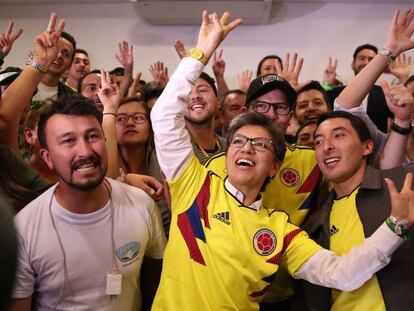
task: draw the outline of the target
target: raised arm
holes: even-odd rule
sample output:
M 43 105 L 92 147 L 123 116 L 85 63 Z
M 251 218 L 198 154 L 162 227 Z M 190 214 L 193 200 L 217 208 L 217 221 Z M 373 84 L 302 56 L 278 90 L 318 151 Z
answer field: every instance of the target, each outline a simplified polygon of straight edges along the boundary
M 120 92 L 121 98 L 126 97 L 133 80 L 133 66 L 134 62 L 133 51 L 133 45 L 129 45 L 129 43 L 125 40 L 117 45 L 119 49 L 117 54 L 115 54 L 116 59 L 120 62 L 124 69 L 124 77 L 120 85 Z
M 300 90 L 303 86 L 309 83 L 311 81 L 306 81 L 299 84 L 299 76 L 302 69 L 303 64 L 304 60 L 303 58 L 298 58 L 298 54 L 296 53 L 293 54 L 292 59 L 290 59 L 290 53 L 286 53 L 284 63 L 282 69 L 282 65 L 277 58 L 275 60 L 276 74 L 288 81 L 291 85 L 296 91 Z
M 26 67 L 19 76 L 7 89 L 2 95 L 2 99 L 0 105 L 0 143 L 5 144 L 18 152 L 18 129 L 21 116 L 24 110 L 30 103 L 31 98 L 38 84 L 41 80 L 48 68 L 55 59 L 58 52 L 58 41 L 64 28 L 65 23 L 62 19 L 56 26 L 56 14 L 52 13 L 46 30 L 35 38 L 34 42 L 34 46 L 32 51 L 31 64 Z
M 410 91 L 402 85 L 397 85 L 389 86 L 386 81 L 382 81 L 381 85 L 386 99 L 387 105 L 392 113 L 394 114 L 394 121 L 388 136 L 387 142 L 382 150 L 379 162 L 379 167 L 382 169 L 387 169 L 402 165 L 406 152 L 406 147 L 410 133 L 414 100 Z
M 400 17 L 400 13 L 398 9 L 394 14 L 393 18 L 386 41 L 384 45 L 384 50 L 390 53 L 389 57 L 379 54 L 378 54 L 357 74 L 340 94 L 336 101 L 339 104 L 343 107 L 348 109 L 360 106 L 361 102 L 369 92 L 379 77 L 387 68 L 392 58 L 398 57 L 401 53 L 414 47 L 414 41 L 410 40 L 414 29 L 414 25 L 411 24 L 414 16 L 414 11 L 411 9 L 404 13 L 402 17 Z
M 116 122 L 117 112 L 120 101 L 120 90 L 117 84 L 111 82 L 111 78 L 109 72 L 101 69 L 101 88 L 98 93 L 99 98 L 104 107 L 103 112 L 103 120 L 102 125 L 105 137 L 105 141 L 108 155 L 108 168 L 106 176 L 114 178 L 119 176 L 118 163 L 118 152 L 116 132 Z
M 6 33 L 3 33 L 0 37 L 0 68 L 3 63 L 5 58 L 9 53 L 10 52 L 15 41 L 19 38 L 23 31 L 23 29 L 19 29 L 15 34 L 12 34 L 13 31 L 14 21 L 11 21 L 8 26 Z
M 188 103 L 188 96 L 192 88 L 205 66 L 201 61 L 188 57 L 184 57 L 177 69 L 172 76 L 164 91 L 157 101 L 151 112 L 151 119 L 154 132 L 154 136 L 158 159 L 161 169 L 169 182 L 178 176 L 191 158 L 193 151 L 190 139 L 189 134 L 185 128 L 184 111 Z M 219 20 L 217 13 L 209 14 L 205 10 L 202 15 L 202 23 L 200 29 L 196 48 L 209 60 L 213 53 L 229 32 L 242 22 L 240 18 L 228 24 L 229 13 L 225 12 Z
M 414 193 L 411 189 L 413 182 L 413 177 L 412 173 L 407 173 L 402 190 L 398 192 L 393 182 L 389 179 L 385 179 L 390 194 L 391 202 L 391 214 L 384 224 L 377 229 L 372 236 L 366 239 L 363 244 L 355 246 L 349 253 L 344 256 L 340 257 L 327 250 L 322 250 L 316 253 L 296 271 L 295 277 L 305 279 L 310 282 L 315 284 L 347 291 L 351 291 L 358 288 L 371 278 L 373 274 L 384 267 L 390 262 L 392 253 L 403 243 L 404 239 L 408 239 L 409 229 L 414 225 Z
M 223 53 L 223 49 L 219 49 L 221 50 L 219 52 L 215 51 L 213 55 L 213 60 L 212 69 L 216 79 L 219 99 L 221 99 L 223 95 L 229 91 L 229 89 L 224 77 L 225 67 L 225 62 L 223 58 L 222 57 Z

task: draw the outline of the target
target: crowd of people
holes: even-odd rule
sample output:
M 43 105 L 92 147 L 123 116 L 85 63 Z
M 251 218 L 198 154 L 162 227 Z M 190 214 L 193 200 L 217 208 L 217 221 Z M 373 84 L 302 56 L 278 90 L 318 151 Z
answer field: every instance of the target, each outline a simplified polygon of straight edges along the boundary
M 225 77 L 225 63 L 219 45 L 243 20 L 203 11 L 196 46 L 187 50 L 179 39 L 174 46 L 181 62 L 171 76 L 161 60 L 149 66 L 154 81 L 147 82 L 133 72 L 133 46 L 126 41 L 120 42 L 116 56 L 121 68 L 95 70 L 87 52 L 77 46 L 75 37 L 64 31 L 65 21 L 52 12 L 47 28 L 35 38 L 24 68 L 8 67 L 0 71 L 1 100 L 0 105 L 0 234 L 0 310 L 318 310 L 409 310 L 414 303 L 410 290 L 414 284 L 414 242 L 410 236 L 414 221 L 414 136 L 413 131 L 414 77 L 410 76 L 411 58 L 403 53 L 414 48 L 414 12 L 412 8 L 404 12 L 395 11 L 381 50 L 370 44 L 361 45 L 354 51 L 352 66 L 355 76 L 346 86 L 337 79 L 335 60 L 329 59 L 322 81 L 299 81 L 303 60 L 295 53 L 284 56 L 268 55 L 259 62 L 255 78 L 250 70 L 239 74 L 239 89 L 229 89 Z M 4 61 L 23 31 L 10 22 L 8 29 L 0 36 L 0 66 Z M 381 87 L 375 84 L 384 71 L 396 76 L 393 84 L 381 80 Z M 211 59 L 214 78 L 202 71 Z

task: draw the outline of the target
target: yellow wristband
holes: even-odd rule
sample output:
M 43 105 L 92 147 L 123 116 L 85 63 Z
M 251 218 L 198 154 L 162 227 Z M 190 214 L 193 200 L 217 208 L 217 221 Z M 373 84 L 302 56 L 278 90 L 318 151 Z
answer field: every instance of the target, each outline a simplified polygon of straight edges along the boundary
M 189 51 L 191 57 L 198 60 L 203 64 L 206 65 L 208 62 L 208 60 L 200 49 L 195 48 L 191 48 Z

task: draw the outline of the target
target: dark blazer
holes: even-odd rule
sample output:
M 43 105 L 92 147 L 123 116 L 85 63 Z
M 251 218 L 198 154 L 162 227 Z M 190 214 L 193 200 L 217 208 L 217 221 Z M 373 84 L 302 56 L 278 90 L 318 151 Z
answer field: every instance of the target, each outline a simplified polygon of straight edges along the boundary
M 387 121 L 388 117 L 393 118 L 393 114 L 391 112 L 388 108 L 384 94 L 380 86 L 374 85 L 370 92 L 368 97 L 367 112 L 368 115 L 379 130 L 387 134 Z M 334 101 L 339 95 L 345 87 L 337 87 L 332 90 L 327 92 L 330 102 L 332 108 Z
M 401 189 L 407 172 L 414 172 L 414 165 L 406 165 L 408 166 L 380 171 L 368 166 L 364 180 L 361 185 L 356 198 L 356 202 L 359 216 L 363 225 L 365 237 L 371 236 L 374 232 L 385 220 L 390 215 L 391 207 L 389 192 L 383 177 L 388 177 L 393 180 L 398 190 Z M 399 311 L 412 310 L 414 305 L 414 240 L 405 241 L 393 255 L 390 263 L 384 268 L 376 273 L 387 311 Z M 335 195 L 332 191 L 327 201 L 319 210 L 315 211 L 307 218 L 302 226 L 314 240 L 324 247 L 329 249 L 329 216 Z M 318 311 L 330 310 L 331 289 L 311 284 L 305 281 L 301 281 L 302 287 L 299 288 L 299 296 L 303 295 L 307 306 L 307 310 Z

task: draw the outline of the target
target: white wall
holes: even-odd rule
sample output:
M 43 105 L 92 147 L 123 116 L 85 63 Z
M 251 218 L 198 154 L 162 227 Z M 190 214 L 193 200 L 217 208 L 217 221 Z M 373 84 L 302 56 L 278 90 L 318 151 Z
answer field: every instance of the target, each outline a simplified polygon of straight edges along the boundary
M 322 79 L 322 72 L 329 56 L 333 56 L 339 59 L 338 72 L 345 82 L 353 77 L 350 65 L 355 47 L 361 44 L 370 43 L 381 47 L 385 39 L 393 12 L 397 4 L 291 3 L 274 3 L 271 24 L 258 26 L 241 26 L 228 36 L 223 45 L 225 59 L 227 66 L 226 75 L 231 87 L 237 87 L 236 74 L 246 69 L 255 70 L 258 62 L 265 54 L 276 54 L 282 56 L 289 51 L 296 51 L 306 59 L 300 80 L 315 79 Z M 174 40 L 180 38 L 188 48 L 195 44 L 198 26 L 153 26 L 145 24 L 138 16 L 132 2 L 121 4 L 70 4 L 48 5 L 0 5 L 0 31 L 5 32 L 9 20 L 15 20 L 16 27 L 24 27 L 24 33 L 16 43 L 13 50 L 6 60 L 5 66 L 12 65 L 24 66 L 26 56 L 31 47 L 34 36 L 44 29 L 51 11 L 56 11 L 60 17 L 64 17 L 67 24 L 66 30 L 75 36 L 79 47 L 87 50 L 90 54 L 93 68 L 103 68 L 110 69 L 118 65 L 114 57 L 118 41 L 125 39 L 135 45 L 135 69 L 143 72 L 143 79 L 151 80 L 148 70 L 149 64 L 158 60 L 165 61 L 171 73 L 177 65 L 178 59 L 173 47 Z M 406 9 L 409 5 L 399 4 L 399 8 Z M 206 72 L 211 73 L 210 65 Z

